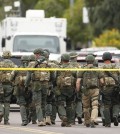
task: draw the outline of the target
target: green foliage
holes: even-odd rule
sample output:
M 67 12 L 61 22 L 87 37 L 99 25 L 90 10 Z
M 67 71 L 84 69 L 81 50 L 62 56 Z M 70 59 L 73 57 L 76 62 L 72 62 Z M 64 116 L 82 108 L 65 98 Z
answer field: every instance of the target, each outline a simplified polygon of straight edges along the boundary
M 74 41 L 74 45 L 77 42 L 86 42 L 91 39 L 91 37 L 90 33 L 91 27 L 90 28 L 89 24 L 83 24 L 82 17 L 82 11 L 84 4 L 84 0 L 77 0 L 73 8 L 73 9 L 69 9 L 65 12 L 64 17 L 66 17 L 68 21 L 68 36 L 70 36 L 70 38 Z M 72 12 L 70 11 L 72 10 Z
M 44 0 L 39 0 L 36 5 L 35 8 L 36 9 L 41 9 L 45 10 L 46 17 L 56 16 L 57 17 L 62 17 L 63 14 L 65 9 L 68 7 L 68 1 L 70 0 L 46 0 L 42 1 Z
M 92 0 L 93 1 L 89 0 L 86 0 L 86 4 L 89 8 L 90 9 L 89 12 L 90 19 L 91 25 L 94 29 L 94 36 L 97 36 L 103 32 L 104 30 L 109 29 L 115 28 L 120 30 L 120 1 L 118 0 Z
M 109 46 L 116 47 L 120 49 L 120 32 L 118 30 L 114 29 L 110 30 L 107 30 L 102 33 L 104 34 L 102 34 L 97 38 L 94 39 L 96 46 L 104 46 L 102 47 L 106 46 Z

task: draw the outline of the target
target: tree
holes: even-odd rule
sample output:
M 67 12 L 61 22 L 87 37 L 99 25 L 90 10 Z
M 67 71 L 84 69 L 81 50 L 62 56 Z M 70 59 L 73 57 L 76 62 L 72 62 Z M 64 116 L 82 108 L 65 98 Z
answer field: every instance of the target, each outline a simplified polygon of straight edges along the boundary
M 101 1 L 95 0 L 86 0 L 86 4 L 89 8 L 89 13 L 90 21 L 91 25 L 94 30 L 94 35 L 97 36 L 102 33 L 102 31 L 106 30 L 107 29 L 111 29 L 115 28 L 120 30 L 120 1 L 118 0 L 99 0 Z
M 36 5 L 35 8 L 36 9 L 41 9 L 45 10 L 46 17 L 50 17 L 53 16 L 58 17 L 62 17 L 63 14 L 65 9 L 68 7 L 68 1 L 70 0 L 46 0 L 42 1 L 44 0 L 39 0 Z
M 82 17 L 82 10 L 84 6 L 84 0 L 77 0 L 75 3 L 75 4 L 72 10 L 73 10 L 73 13 L 72 17 L 70 11 L 71 9 L 70 8 L 65 12 L 64 17 L 66 17 L 68 21 L 68 35 L 72 40 L 74 45 L 76 45 L 77 42 L 80 42 L 85 43 L 92 39 L 90 32 L 91 30 L 91 26 L 90 28 L 89 24 L 83 24 Z
M 22 10 L 22 16 L 26 16 L 25 15 L 26 10 L 30 9 L 34 9 L 34 8 L 36 4 L 39 0 L 21 0 L 21 2 L 22 6 L 21 4 Z

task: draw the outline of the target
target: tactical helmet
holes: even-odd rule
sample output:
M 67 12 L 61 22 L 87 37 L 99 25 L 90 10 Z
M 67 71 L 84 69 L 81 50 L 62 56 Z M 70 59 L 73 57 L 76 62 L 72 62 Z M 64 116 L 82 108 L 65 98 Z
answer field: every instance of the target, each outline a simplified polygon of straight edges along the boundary
M 34 54 L 42 54 L 43 52 L 44 51 L 40 48 L 34 50 Z
M 112 58 L 112 54 L 109 52 L 104 52 L 102 57 L 103 61 L 107 60 L 111 60 Z
M 30 55 L 29 58 L 30 61 L 35 61 L 36 59 L 35 55 Z
M 90 63 L 94 63 L 95 59 L 96 58 L 92 55 L 87 55 L 86 58 L 86 62 Z
M 10 58 L 12 56 L 10 51 L 4 51 L 2 56 L 5 58 Z
M 70 59 L 70 55 L 68 54 L 62 54 L 61 56 L 61 60 L 65 61 L 69 61 Z
M 92 53 L 88 53 L 87 56 L 90 55 L 94 56 L 94 57 L 98 56 Z
M 70 55 L 71 60 L 73 58 L 75 58 L 79 55 L 75 52 L 71 52 Z
M 43 56 L 48 59 L 49 57 L 49 53 L 47 51 L 43 51 L 42 57 Z
M 93 65 L 97 67 L 98 67 L 98 60 L 94 60 Z
M 44 51 L 48 53 L 50 56 L 50 51 L 48 49 L 44 49 Z
M 21 57 L 21 61 L 29 61 L 29 56 L 24 55 Z

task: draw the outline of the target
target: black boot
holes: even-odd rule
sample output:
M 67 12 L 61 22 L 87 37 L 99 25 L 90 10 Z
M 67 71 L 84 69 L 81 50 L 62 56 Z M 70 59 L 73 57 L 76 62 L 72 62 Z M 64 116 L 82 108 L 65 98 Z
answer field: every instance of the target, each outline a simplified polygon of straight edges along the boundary
M 118 126 L 119 122 L 118 124 L 118 120 L 117 116 L 114 116 L 113 118 L 114 126 Z
M 82 124 L 83 122 L 81 118 L 82 117 L 78 117 L 78 124 Z
M 93 120 L 91 123 L 91 128 L 95 128 L 95 125 Z
M 105 119 L 102 119 L 102 125 L 105 126 Z

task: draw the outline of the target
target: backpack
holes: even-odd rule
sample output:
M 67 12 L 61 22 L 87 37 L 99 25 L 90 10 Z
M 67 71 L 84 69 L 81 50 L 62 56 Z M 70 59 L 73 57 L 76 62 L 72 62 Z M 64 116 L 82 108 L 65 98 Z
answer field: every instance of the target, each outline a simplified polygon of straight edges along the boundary
M 43 71 L 39 70 L 41 71 L 37 70 L 39 71 L 34 71 L 33 76 L 32 74 L 32 78 L 33 82 L 35 80 L 42 81 L 40 82 L 45 81 L 49 81 L 50 79 L 50 71 Z M 37 68 L 47 68 L 48 66 L 49 65 L 45 62 L 43 62 L 43 63 L 37 66 Z
M 85 89 L 95 88 L 99 87 L 99 85 L 98 72 L 96 71 L 87 71 L 83 72 L 83 87 L 87 88 Z
M 1 82 L 10 82 L 11 74 L 12 71 L 7 70 L 9 71 L 7 71 L 6 69 L 5 71 L 1 71 Z M 3 60 L 5 61 L 1 62 L 1 67 L 4 68 L 14 68 L 15 66 L 11 60 Z
M 72 74 L 72 71 L 68 71 L 70 70 L 66 71 L 61 71 L 59 76 L 57 78 L 57 85 L 60 87 L 64 87 L 69 86 L 69 87 L 74 85 L 75 80 Z M 63 68 L 74 68 L 70 65 L 66 66 L 67 67 L 63 66 L 61 67 Z
M 20 86 L 24 86 L 25 80 L 26 80 L 26 76 L 27 72 L 25 71 L 19 71 L 18 74 L 15 79 L 15 84 Z
M 107 72 L 105 72 L 105 76 L 104 81 L 105 79 L 105 85 L 108 86 L 114 86 L 116 84 L 114 79 L 110 76 L 109 76 Z M 106 64 L 102 67 L 105 69 L 115 69 L 116 67 L 116 65 L 114 64 Z M 118 75 L 117 72 L 109 72 L 113 74 L 111 75 L 113 75 L 117 78 L 115 79 L 118 79 Z

